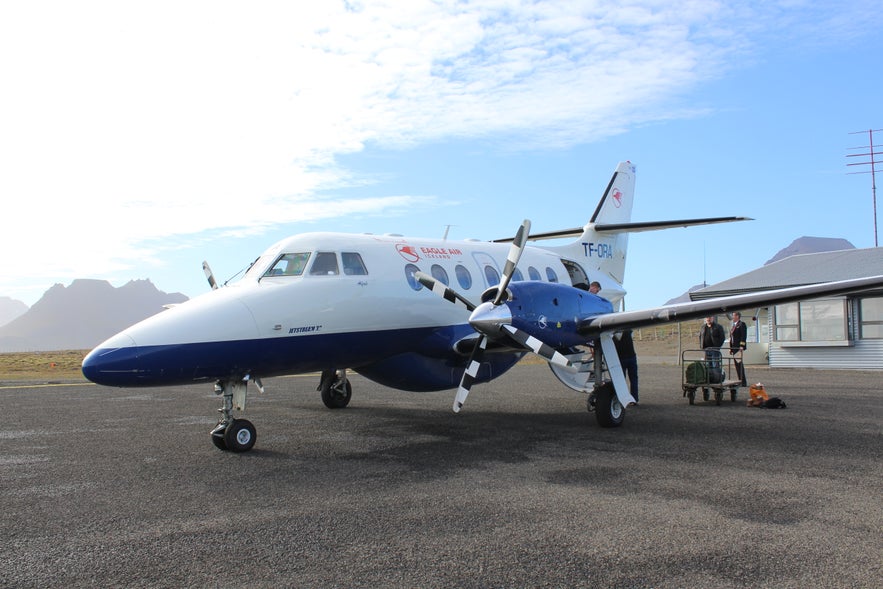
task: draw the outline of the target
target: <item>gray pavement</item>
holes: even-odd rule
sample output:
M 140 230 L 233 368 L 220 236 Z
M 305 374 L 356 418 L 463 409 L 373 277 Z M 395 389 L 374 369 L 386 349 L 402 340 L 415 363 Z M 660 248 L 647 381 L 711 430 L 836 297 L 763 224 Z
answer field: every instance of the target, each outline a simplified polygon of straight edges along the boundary
M 878 372 L 749 369 L 749 378 L 788 402 L 787 410 L 746 408 L 744 390 L 736 403 L 689 405 L 682 395 L 678 366 L 642 364 L 641 370 L 641 405 L 629 411 L 621 429 L 600 429 L 585 408 L 584 397 L 559 385 L 545 365 L 520 365 L 493 383 L 475 386 L 461 415 L 449 412 L 454 392 L 418 394 L 393 391 L 353 375 L 354 397 L 348 409 L 326 410 L 317 395 L 315 376 L 271 379 L 265 395 L 252 394 L 246 415 L 259 430 L 256 450 L 244 455 L 220 452 L 208 440 L 219 402 L 208 386 L 124 390 L 82 385 L 0 387 L 4 421 L 0 425 L 0 586 L 7 587 L 379 587 L 883 587 L 883 434 L 883 389 Z

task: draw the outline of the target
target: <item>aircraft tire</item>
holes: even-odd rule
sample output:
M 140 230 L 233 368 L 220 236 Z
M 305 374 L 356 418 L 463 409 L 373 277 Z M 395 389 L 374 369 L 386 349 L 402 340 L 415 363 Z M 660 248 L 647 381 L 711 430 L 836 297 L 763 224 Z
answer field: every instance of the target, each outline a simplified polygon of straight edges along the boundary
M 237 453 L 246 452 L 252 449 L 256 441 L 256 431 L 253 425 L 250 421 L 243 419 L 235 419 L 226 429 L 224 435 L 224 440 L 228 451 Z
M 228 449 L 223 435 L 215 434 L 211 434 L 210 436 L 213 443 L 217 448 L 223 451 L 227 451 Z
M 625 411 L 615 393 L 613 383 L 608 382 L 596 389 L 595 393 L 596 397 L 595 412 L 598 425 L 602 427 L 617 427 L 621 425 L 624 419 Z
M 321 398 L 326 407 L 333 409 L 341 409 L 346 407 L 350 402 L 352 395 L 352 387 L 349 381 L 345 381 L 344 392 L 334 386 L 334 382 L 333 378 L 323 379 L 321 386 Z

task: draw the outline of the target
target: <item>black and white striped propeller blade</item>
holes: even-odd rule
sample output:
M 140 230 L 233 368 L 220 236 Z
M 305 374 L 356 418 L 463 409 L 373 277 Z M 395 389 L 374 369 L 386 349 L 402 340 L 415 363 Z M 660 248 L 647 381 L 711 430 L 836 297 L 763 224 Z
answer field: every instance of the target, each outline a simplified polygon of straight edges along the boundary
M 455 413 L 458 413 L 463 406 L 470 391 L 482 361 L 487 342 L 487 337 L 482 334 L 473 350 L 465 371 L 462 377 L 452 408 Z
M 573 366 L 566 356 L 560 353 L 550 346 L 521 330 L 511 325 L 504 325 L 503 329 L 507 331 L 511 336 L 523 346 L 529 349 L 534 353 L 543 358 L 549 363 L 568 368 Z
M 437 295 L 454 304 L 462 307 L 471 312 L 476 308 L 475 305 L 455 291 L 434 278 L 418 270 L 414 276 L 421 284 Z
M 495 306 L 501 303 L 524 249 L 528 237 L 531 224 L 529 220 L 525 219 L 519 228 L 509 250 L 501 279 L 496 296 L 493 302 Z

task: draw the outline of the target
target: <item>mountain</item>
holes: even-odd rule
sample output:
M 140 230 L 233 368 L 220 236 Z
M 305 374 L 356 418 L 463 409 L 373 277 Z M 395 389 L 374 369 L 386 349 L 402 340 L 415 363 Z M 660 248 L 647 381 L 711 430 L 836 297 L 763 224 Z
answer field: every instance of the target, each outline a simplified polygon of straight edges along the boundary
M 28 308 L 26 304 L 18 300 L 7 297 L 0 297 L 0 326 L 3 326 L 27 312 Z
M 855 246 L 845 239 L 839 238 L 833 238 L 811 237 L 804 236 L 795 240 L 789 245 L 781 250 L 772 258 L 763 264 L 766 265 L 794 255 L 807 254 L 851 249 L 855 249 Z
M 0 328 L 0 352 L 90 349 L 130 325 L 163 310 L 163 305 L 183 303 L 188 298 L 180 293 L 169 294 L 159 290 L 148 280 L 135 280 L 115 289 L 108 281 L 79 279 L 74 281 L 67 287 L 58 283 L 45 292 L 41 299 L 23 314 Z

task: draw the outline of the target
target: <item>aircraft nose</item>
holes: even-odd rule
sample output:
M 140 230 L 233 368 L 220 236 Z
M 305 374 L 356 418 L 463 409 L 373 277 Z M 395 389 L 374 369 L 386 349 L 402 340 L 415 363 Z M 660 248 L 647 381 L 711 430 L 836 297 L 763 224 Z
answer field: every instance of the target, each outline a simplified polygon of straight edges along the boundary
M 470 316 L 469 323 L 478 332 L 491 336 L 495 335 L 499 332 L 503 325 L 510 325 L 512 322 L 512 315 L 508 306 L 504 304 L 496 305 L 491 302 L 486 302 L 477 306 Z
M 84 376 L 93 383 L 110 386 L 120 385 L 122 380 L 137 374 L 139 370 L 139 359 L 133 338 L 120 334 L 114 338 L 113 346 L 108 345 L 109 340 L 93 350 L 84 358 L 81 369 Z

